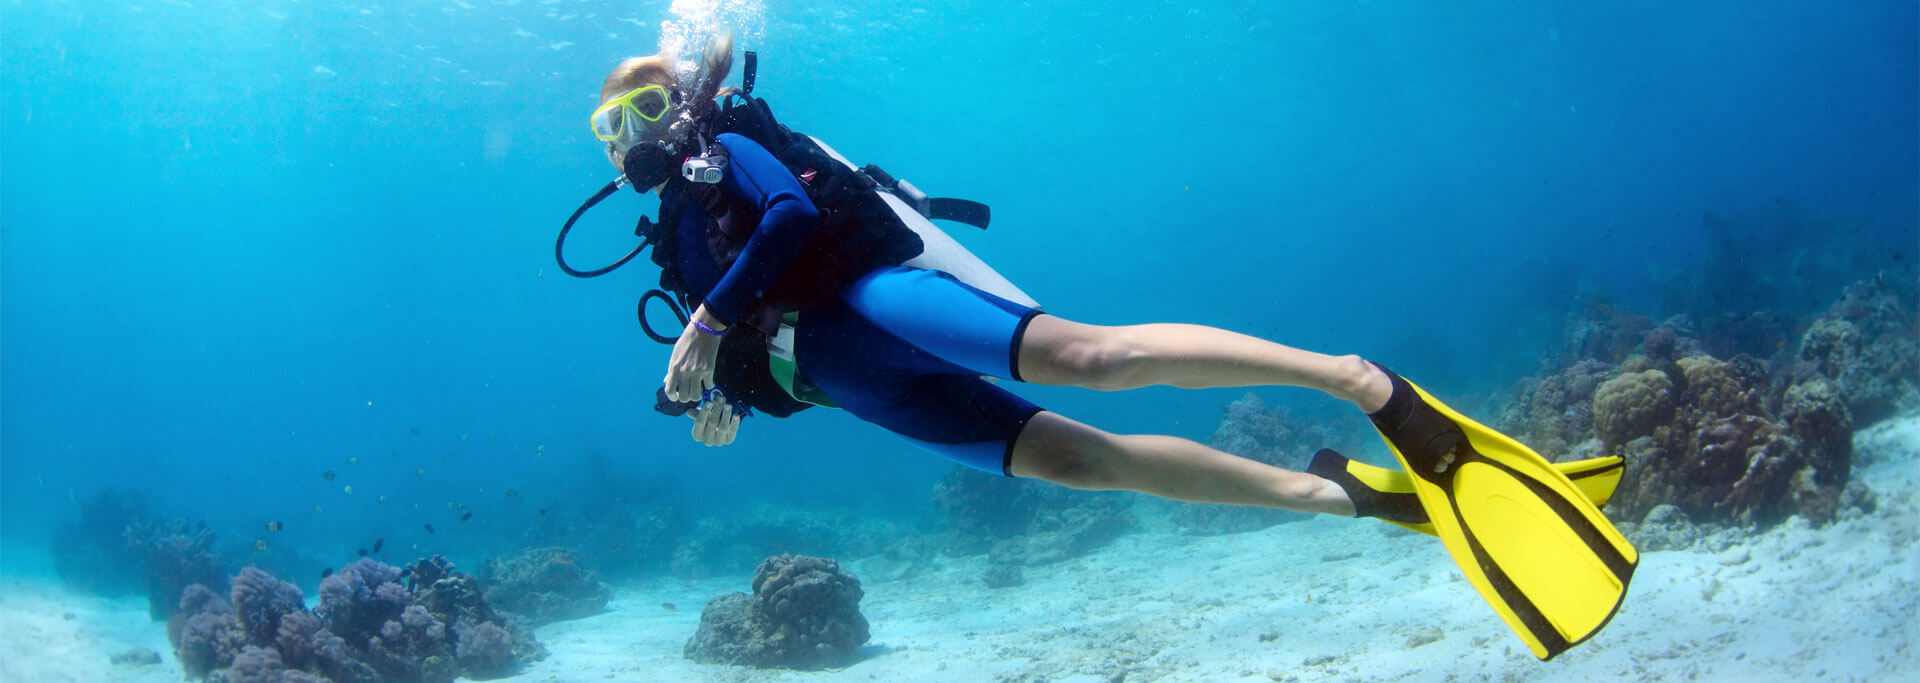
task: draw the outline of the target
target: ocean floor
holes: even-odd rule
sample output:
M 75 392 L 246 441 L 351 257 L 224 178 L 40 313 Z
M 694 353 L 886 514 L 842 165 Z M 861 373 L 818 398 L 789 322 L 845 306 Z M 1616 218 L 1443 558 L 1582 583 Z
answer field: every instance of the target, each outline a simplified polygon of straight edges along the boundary
M 1795 519 L 1754 535 L 1738 531 L 1715 533 L 1690 549 L 1644 552 L 1627 603 L 1604 632 L 1549 663 L 1536 661 L 1464 581 L 1434 540 L 1370 520 L 1316 519 L 1245 534 L 1203 537 L 1151 532 L 1134 534 L 1086 557 L 1025 570 L 1026 584 L 997 590 L 981 584 L 985 557 L 954 560 L 901 580 L 863 582 L 872 638 L 860 661 L 842 670 L 808 673 L 698 665 L 680 656 L 708 598 L 748 588 L 750 576 L 623 587 L 606 613 L 539 629 L 551 655 L 509 681 L 661 680 L 776 681 L 850 678 L 885 681 L 1177 681 L 1527 679 L 1920 680 L 1920 498 L 1920 415 L 1880 424 L 1857 434 L 1854 478 L 1870 485 L 1877 508 L 1817 529 Z M 10 578 L 0 584 L 0 681 L 178 681 L 182 678 L 161 624 L 149 621 L 142 599 L 107 600 L 69 595 L 51 581 Z M 111 656 L 130 649 L 158 652 L 158 664 L 112 664 Z M 844 563 L 863 576 L 861 561 Z

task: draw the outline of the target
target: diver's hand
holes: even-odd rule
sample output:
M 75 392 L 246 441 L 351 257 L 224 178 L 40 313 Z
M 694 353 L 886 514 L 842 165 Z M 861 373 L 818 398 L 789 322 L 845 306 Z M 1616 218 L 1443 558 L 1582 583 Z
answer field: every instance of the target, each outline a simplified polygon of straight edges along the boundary
M 727 445 L 734 441 L 744 413 L 728 403 L 724 393 L 716 391 L 709 400 L 699 407 L 687 413 L 695 422 L 692 432 L 692 438 L 710 447 Z
M 701 400 L 706 390 L 713 386 L 714 368 L 721 338 L 706 332 L 690 321 L 675 343 L 664 384 L 668 397 L 673 400 L 683 402 Z M 724 329 L 724 324 L 706 310 L 703 304 L 693 315 L 692 321 L 703 323 L 716 331 Z

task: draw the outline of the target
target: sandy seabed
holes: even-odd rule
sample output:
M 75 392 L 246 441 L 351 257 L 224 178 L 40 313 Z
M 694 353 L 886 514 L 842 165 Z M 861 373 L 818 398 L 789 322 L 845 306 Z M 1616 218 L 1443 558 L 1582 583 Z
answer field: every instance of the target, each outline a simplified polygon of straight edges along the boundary
M 1244 534 L 1204 537 L 1149 532 L 1132 534 L 1086 557 L 1024 570 L 1025 584 L 996 590 L 982 585 L 985 557 L 959 559 L 897 581 L 866 581 L 862 609 L 872 625 L 872 639 L 852 666 L 823 672 L 766 671 L 698 664 L 680 656 L 708 598 L 749 588 L 749 575 L 700 581 L 662 581 L 619 589 L 605 614 L 543 627 L 537 633 L 552 654 L 508 681 L 783 681 L 816 680 L 937 681 L 1532 680 L 1920 680 L 1920 546 L 1920 497 L 1920 416 L 1881 423 L 1856 435 L 1856 480 L 1866 482 L 1878 499 L 1875 509 L 1817 529 L 1793 519 L 1723 549 L 1645 552 L 1623 609 L 1600 635 L 1550 662 L 1538 662 L 1489 610 L 1432 539 L 1368 520 L 1318 518 Z M 10 577 L 0 583 L 0 681 L 179 681 L 183 679 L 161 624 L 149 620 L 143 600 L 73 596 L 48 579 Z M 161 654 L 158 664 L 111 664 L 113 654 L 144 649 Z M 861 560 L 844 564 L 864 576 Z

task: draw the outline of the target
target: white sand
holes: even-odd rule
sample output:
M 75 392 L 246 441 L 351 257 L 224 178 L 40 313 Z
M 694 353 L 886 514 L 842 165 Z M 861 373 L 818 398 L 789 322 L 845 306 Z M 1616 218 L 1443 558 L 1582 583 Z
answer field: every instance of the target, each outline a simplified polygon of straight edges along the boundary
M 144 598 L 110 599 L 69 594 L 57 582 L 9 577 L 0 584 L 0 682 L 55 682 L 152 681 L 179 682 L 184 676 L 171 651 L 164 624 L 151 621 Z M 133 649 L 145 649 L 160 654 L 161 663 L 143 666 L 112 665 L 111 656 Z
M 1547 663 L 1537 662 L 1470 588 L 1433 540 L 1368 520 L 1317 519 L 1246 534 L 1204 538 L 1158 533 L 1134 534 L 1085 558 L 1025 570 L 1024 586 L 992 590 L 979 583 L 986 559 L 948 560 L 932 571 L 894 582 L 867 581 L 864 608 L 874 634 L 862 660 L 843 670 L 807 674 L 694 664 L 680 656 L 707 598 L 747 588 L 749 576 L 695 582 L 667 581 L 619 590 L 607 614 L 543 627 L 538 634 L 553 654 L 513 679 L 522 681 L 683 680 L 761 681 L 829 679 L 960 681 L 1258 680 L 1504 678 L 1588 680 L 1701 678 L 1711 680 L 1920 679 L 1920 547 L 1920 507 L 1912 488 L 1920 479 L 1920 416 L 1880 425 L 1856 436 L 1864 465 L 1853 474 L 1877 493 L 1877 510 L 1818 529 L 1790 520 L 1721 553 L 1708 548 L 1644 553 L 1625 607 L 1598 637 Z M 162 625 L 148 621 L 143 602 L 74 598 L 49 585 L 12 582 L 0 597 L 0 679 L 12 681 L 180 680 Z M 108 656 L 134 646 L 162 652 L 163 664 L 145 667 L 111 666 Z

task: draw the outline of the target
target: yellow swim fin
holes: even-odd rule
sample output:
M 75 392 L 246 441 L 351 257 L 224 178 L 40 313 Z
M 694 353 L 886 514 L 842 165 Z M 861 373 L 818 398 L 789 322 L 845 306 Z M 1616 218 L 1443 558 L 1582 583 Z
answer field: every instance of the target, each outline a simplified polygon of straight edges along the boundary
M 1400 470 L 1385 468 L 1350 459 L 1331 449 L 1323 449 L 1314 456 L 1308 472 L 1335 481 L 1353 497 L 1356 491 L 1365 496 L 1383 496 L 1401 499 L 1399 503 L 1373 502 L 1365 506 L 1355 505 L 1363 510 L 1378 510 L 1384 506 L 1398 508 L 1409 513 L 1406 519 L 1381 518 L 1387 522 L 1428 535 L 1435 535 L 1434 527 L 1419 504 L 1411 476 Z M 1624 473 L 1624 458 L 1614 455 L 1552 464 L 1554 469 L 1567 476 L 1585 497 L 1599 507 L 1604 507 L 1617 487 Z
M 1566 475 L 1521 443 L 1457 413 L 1400 376 L 1382 368 L 1394 385 L 1388 404 L 1370 417 L 1403 467 L 1432 527 L 1467 579 L 1536 656 L 1547 660 L 1597 633 L 1620 608 L 1639 554 Z

